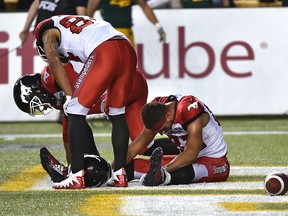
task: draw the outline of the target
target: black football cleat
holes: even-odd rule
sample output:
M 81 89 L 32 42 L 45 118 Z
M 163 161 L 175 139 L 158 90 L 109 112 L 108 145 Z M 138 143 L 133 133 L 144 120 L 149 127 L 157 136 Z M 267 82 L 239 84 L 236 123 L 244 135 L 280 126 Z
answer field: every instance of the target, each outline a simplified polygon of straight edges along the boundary
M 44 169 L 48 174 L 53 182 L 60 182 L 67 178 L 68 170 L 68 168 L 57 160 L 58 159 L 55 159 L 53 155 L 49 152 L 47 148 L 44 147 L 40 149 L 40 157 L 41 163 Z
M 161 167 L 163 156 L 163 151 L 161 147 L 157 147 L 153 152 L 151 155 L 150 160 L 150 168 L 148 172 L 145 176 L 143 181 L 143 185 L 148 186 L 158 186 L 161 182 L 162 178 L 161 173 Z

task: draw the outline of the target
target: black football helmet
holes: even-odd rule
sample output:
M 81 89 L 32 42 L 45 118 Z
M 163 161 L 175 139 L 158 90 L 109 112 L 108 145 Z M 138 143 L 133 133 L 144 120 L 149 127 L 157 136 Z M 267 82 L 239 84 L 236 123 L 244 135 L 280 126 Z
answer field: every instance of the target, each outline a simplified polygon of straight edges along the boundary
M 58 102 L 55 96 L 46 91 L 41 82 L 41 74 L 37 73 L 38 74 L 30 74 L 24 75 L 17 80 L 14 86 L 13 92 L 14 100 L 19 109 L 28 114 L 32 116 L 39 115 L 45 115 L 49 113 L 54 109 L 53 107 Z
M 85 183 L 87 187 L 99 187 L 106 183 L 106 182 L 110 177 L 111 179 L 111 167 L 109 163 L 103 158 L 99 156 L 93 155 L 85 155 L 84 158 L 84 170 L 85 172 L 84 177 Z

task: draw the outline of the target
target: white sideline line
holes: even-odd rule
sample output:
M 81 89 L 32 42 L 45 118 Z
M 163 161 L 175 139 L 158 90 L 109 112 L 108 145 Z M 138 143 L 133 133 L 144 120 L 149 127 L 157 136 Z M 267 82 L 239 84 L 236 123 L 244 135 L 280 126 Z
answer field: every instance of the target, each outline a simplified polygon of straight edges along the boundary
M 180 190 L 211 190 L 215 189 L 228 190 L 244 190 L 263 189 L 263 183 L 262 178 L 260 181 L 246 182 L 227 182 L 205 183 L 201 183 L 185 185 L 175 185 L 159 186 L 151 188 L 148 189 L 152 190 L 156 189 L 155 190 L 159 189 L 164 190 L 175 190 L 173 189 Z M 53 190 L 52 186 L 52 182 L 50 178 L 50 177 L 47 176 L 31 187 L 27 190 Z M 133 180 L 128 183 L 129 187 L 127 188 L 123 188 L 123 190 L 147 190 L 147 187 L 140 184 L 139 180 Z M 104 186 L 97 188 L 87 188 L 87 190 L 115 190 L 115 188 L 106 186 L 104 184 Z
M 240 131 L 238 132 L 223 132 L 224 135 L 279 135 L 288 134 L 288 132 L 286 131 Z
M 13 140 L 19 138 L 59 138 L 63 135 L 59 134 L 2 134 L 4 135 L 0 135 L 0 139 L 9 140 Z M 237 131 L 235 132 L 224 132 L 224 135 L 231 135 L 235 136 L 242 135 L 283 135 L 288 134 L 288 131 Z M 111 135 L 111 133 L 93 133 L 94 137 L 110 137 Z
M 288 167 L 280 166 L 267 167 L 265 166 L 258 167 L 258 166 L 253 167 L 239 166 L 232 166 L 230 170 L 230 175 L 266 175 L 272 172 L 279 172 L 288 173 Z
M 3 134 L 5 135 L 0 135 L 0 139 L 9 140 L 14 140 L 20 138 L 61 138 L 62 136 L 62 134 Z M 93 134 L 95 138 L 96 137 L 108 137 L 112 135 L 109 133 L 96 133 L 98 134 Z

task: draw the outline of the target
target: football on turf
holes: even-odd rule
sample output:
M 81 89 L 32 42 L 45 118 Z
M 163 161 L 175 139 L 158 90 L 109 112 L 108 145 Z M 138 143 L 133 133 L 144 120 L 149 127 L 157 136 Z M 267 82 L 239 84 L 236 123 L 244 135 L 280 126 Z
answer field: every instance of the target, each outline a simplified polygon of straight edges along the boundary
M 288 176 L 285 174 L 281 172 L 274 172 L 267 175 L 264 181 L 264 187 L 267 193 L 272 196 L 280 195 L 284 195 L 288 190 Z

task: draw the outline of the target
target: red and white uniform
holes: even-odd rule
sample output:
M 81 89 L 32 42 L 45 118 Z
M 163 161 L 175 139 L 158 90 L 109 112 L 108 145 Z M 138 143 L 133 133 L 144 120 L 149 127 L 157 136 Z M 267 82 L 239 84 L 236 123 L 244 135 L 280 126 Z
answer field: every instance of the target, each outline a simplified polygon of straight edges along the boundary
M 60 32 L 61 36 L 58 48 L 59 53 L 71 60 L 85 63 L 74 86 L 74 91 L 67 110 L 68 113 L 82 115 L 87 115 L 89 110 L 107 89 L 106 102 L 109 106 L 106 111 L 110 115 L 116 115 L 125 113 L 125 107 L 132 87 L 137 61 L 135 50 L 125 35 L 113 28 L 111 24 L 102 20 L 98 20 L 85 16 L 78 16 L 64 15 L 62 16 L 54 16 L 39 23 L 35 31 L 37 45 L 43 46 L 42 38 L 44 31 L 53 28 L 57 28 Z
M 208 123 L 202 130 L 202 138 L 203 142 L 201 151 L 199 153 L 197 161 L 193 164 L 192 163 L 195 173 L 195 177 L 193 181 L 222 181 L 226 180 L 229 174 L 230 167 L 228 161 L 226 157 L 227 151 L 227 145 L 224 139 L 221 125 L 219 123 L 213 114 L 206 105 L 197 98 L 192 95 L 188 96 L 174 95 L 176 96 L 163 97 L 159 97 L 155 98 L 152 102 L 166 103 L 173 100 L 176 100 L 176 112 L 175 119 L 171 128 L 165 133 L 177 146 L 180 150 L 184 150 L 186 143 L 188 133 L 186 129 L 189 124 L 194 121 L 205 112 L 211 117 Z
M 63 15 L 61 16 L 53 16 L 50 18 L 43 21 L 36 27 L 35 34 L 36 39 L 39 45 L 42 45 L 41 39 L 44 31 L 50 28 L 57 28 L 61 33 L 61 40 L 58 49 L 59 53 L 60 53 L 71 60 L 78 61 L 85 63 L 92 52 L 97 47 L 102 43 L 114 37 L 114 36 L 118 36 L 124 39 L 128 39 L 124 34 L 120 32 L 113 28 L 111 24 L 107 22 L 102 20 L 98 20 L 91 18 L 87 16 L 75 16 Z
M 130 95 L 129 95 L 127 104 L 126 109 L 126 115 L 125 115 L 129 130 L 131 140 L 134 140 L 141 132 L 143 128 L 143 125 L 141 117 L 141 111 L 142 107 L 147 101 L 148 92 L 148 88 L 146 80 L 143 74 L 142 74 L 137 68 L 133 78 L 133 83 Z M 41 73 L 41 81 L 44 87 L 49 93 L 54 94 L 58 92 L 62 91 L 55 81 L 52 73 L 49 66 L 45 66 Z M 73 66 L 71 63 L 65 65 L 64 67 L 69 80 L 71 86 L 74 86 L 75 82 L 76 82 L 79 75 L 79 68 L 82 68 L 81 64 L 73 62 Z M 109 104 L 105 104 L 106 92 L 99 98 L 101 99 L 96 100 L 94 105 L 89 112 L 89 114 L 98 114 L 104 112 L 104 106 L 109 107 Z M 67 122 L 66 118 L 63 118 L 63 127 L 62 131 L 64 143 L 68 143 L 68 133 Z M 57 106 L 56 109 L 60 109 L 63 107 Z

